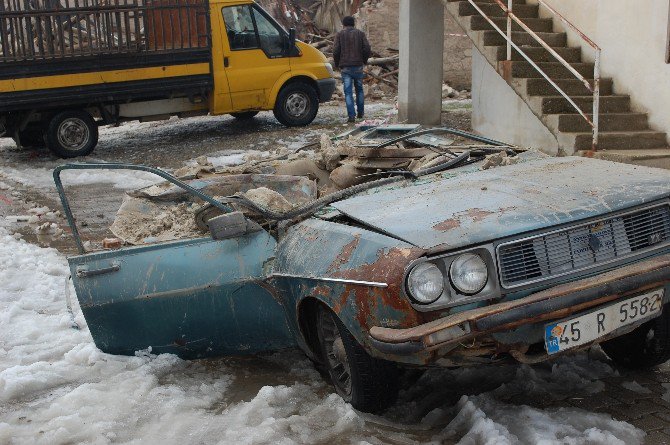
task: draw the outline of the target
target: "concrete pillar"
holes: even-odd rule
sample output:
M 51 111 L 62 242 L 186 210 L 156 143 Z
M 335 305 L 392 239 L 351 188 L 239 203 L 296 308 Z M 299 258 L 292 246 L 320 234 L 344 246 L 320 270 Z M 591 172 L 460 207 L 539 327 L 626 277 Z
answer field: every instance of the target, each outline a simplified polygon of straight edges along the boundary
M 441 0 L 400 0 L 399 17 L 399 90 L 398 94 L 399 108 L 399 122 L 415 123 L 429 125 L 439 125 L 441 121 L 441 100 L 443 76 L 444 24 L 444 5 Z

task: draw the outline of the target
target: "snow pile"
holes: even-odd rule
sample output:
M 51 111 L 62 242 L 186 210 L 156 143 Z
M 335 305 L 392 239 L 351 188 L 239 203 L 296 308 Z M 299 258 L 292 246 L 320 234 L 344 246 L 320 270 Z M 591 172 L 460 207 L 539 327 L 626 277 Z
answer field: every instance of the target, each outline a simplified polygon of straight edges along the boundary
M 0 227 L 0 377 L 0 443 L 40 443 L 47 444 L 86 443 L 293 444 L 312 443 L 440 443 L 459 440 L 463 444 L 505 443 L 640 444 L 645 434 L 624 422 L 613 421 L 608 415 L 590 413 L 575 408 L 541 409 L 510 403 L 510 395 L 521 393 L 533 397 L 568 397 L 593 393 L 603 389 L 593 380 L 614 373 L 608 365 L 584 355 L 539 367 L 515 366 L 429 371 L 401 394 L 399 402 L 381 417 L 358 413 L 338 397 L 300 353 L 290 351 L 263 357 L 233 358 L 187 362 L 171 355 L 154 356 L 147 350 L 130 357 L 102 354 L 94 345 L 75 300 L 75 321 L 82 329 L 74 329 L 65 302 L 65 288 L 68 271 L 66 260 L 53 249 L 43 249 L 15 239 Z
M 636 429 L 626 422 L 614 421 L 607 415 L 586 412 L 581 410 L 565 408 L 550 410 L 541 410 L 525 406 L 518 406 L 502 403 L 485 394 L 478 396 L 463 396 L 458 403 L 458 415 L 444 430 L 443 438 L 458 439 L 460 444 L 548 444 L 553 443 L 626 445 L 643 443 L 644 433 Z
M 70 170 L 61 172 L 61 178 L 64 186 L 77 185 L 106 184 L 111 184 L 116 188 L 125 190 L 146 187 L 162 180 L 163 179 L 151 173 L 141 171 L 119 170 Z M 49 168 L 25 168 L 19 169 L 3 165 L 0 169 L 0 176 L 10 179 L 25 186 L 41 189 L 54 189 L 53 169 Z

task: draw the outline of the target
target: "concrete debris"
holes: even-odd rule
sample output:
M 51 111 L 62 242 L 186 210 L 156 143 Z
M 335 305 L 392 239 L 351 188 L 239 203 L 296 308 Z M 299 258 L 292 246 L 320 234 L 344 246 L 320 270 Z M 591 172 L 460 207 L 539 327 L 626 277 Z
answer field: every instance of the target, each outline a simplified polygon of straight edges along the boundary
M 320 195 L 323 195 L 331 192 L 333 188 L 333 182 L 331 181 L 330 174 L 327 170 L 320 168 L 313 159 L 300 159 L 284 163 L 277 167 L 276 172 L 277 175 L 303 176 L 315 181 Z
M 368 171 L 357 167 L 351 164 L 345 164 L 338 167 L 331 172 L 330 177 L 331 181 L 340 189 L 342 189 L 365 182 L 368 178 L 365 175 L 369 173 Z
M 198 163 L 195 165 L 191 165 L 183 167 L 174 171 L 174 175 L 180 179 L 195 178 L 199 178 L 209 173 L 214 173 L 215 167 L 211 164 L 202 164 Z
M 156 203 L 149 200 L 126 195 L 113 223 L 110 229 L 115 236 L 126 243 L 135 245 L 156 242 L 168 241 L 185 238 L 193 238 L 205 235 L 198 228 L 195 221 L 194 214 L 199 207 L 196 203 L 183 203 L 174 204 Z
M 498 153 L 487 155 L 481 168 L 482 170 L 486 170 L 492 168 L 500 166 L 505 166 L 515 164 L 518 162 L 518 157 L 514 157 L 508 156 L 507 152 L 503 150 Z
M 259 206 L 273 212 L 282 213 L 290 211 L 294 206 L 281 194 L 275 191 L 265 187 L 261 187 L 252 189 L 244 193 L 245 197 Z
M 320 151 L 321 156 L 317 163 L 319 167 L 328 171 L 333 171 L 338 165 L 340 161 L 340 155 L 337 149 L 336 149 L 328 135 L 324 133 L 321 136 L 320 141 L 321 153 Z

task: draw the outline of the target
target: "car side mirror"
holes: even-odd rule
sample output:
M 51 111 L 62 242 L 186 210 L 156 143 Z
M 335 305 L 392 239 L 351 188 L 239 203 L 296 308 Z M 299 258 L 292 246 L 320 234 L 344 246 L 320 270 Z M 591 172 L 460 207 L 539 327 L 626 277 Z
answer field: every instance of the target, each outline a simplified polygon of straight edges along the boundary
M 210 233 L 214 240 L 221 240 L 239 237 L 244 235 L 262 230 L 262 227 L 257 223 L 246 218 L 242 212 L 237 211 L 233 212 L 227 213 L 212 218 L 207 221 Z

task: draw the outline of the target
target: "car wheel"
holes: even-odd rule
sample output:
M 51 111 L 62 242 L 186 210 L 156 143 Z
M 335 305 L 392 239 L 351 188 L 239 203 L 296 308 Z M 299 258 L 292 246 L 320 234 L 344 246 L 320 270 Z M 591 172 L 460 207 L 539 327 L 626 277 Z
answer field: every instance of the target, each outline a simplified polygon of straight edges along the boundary
M 322 305 L 317 313 L 317 331 L 321 357 L 327 373 L 338 394 L 356 409 L 366 412 L 378 412 L 390 406 L 396 399 L 398 392 L 398 382 L 399 372 L 397 366 L 390 362 L 371 357 L 359 344 L 334 313 Z
M 308 84 L 300 82 L 296 82 L 287 85 L 279 92 L 274 110 L 274 114 L 278 121 L 286 126 L 304 126 L 310 124 L 314 119 L 318 111 L 319 103 L 317 93 L 313 87 Z
M 65 158 L 69 158 L 87 155 L 91 153 L 97 144 L 98 138 L 98 128 L 97 124 L 89 113 L 81 110 L 69 110 L 56 114 L 49 123 L 46 134 L 47 147 L 54 153 L 59 156 Z
M 653 367 L 666 362 L 670 357 L 670 316 L 668 312 L 670 308 L 667 304 L 660 316 L 643 324 L 631 332 L 602 343 L 601 347 L 610 358 L 618 365 L 632 369 L 641 369 Z
M 251 119 L 256 116 L 259 112 L 257 111 L 250 111 L 246 112 L 243 112 L 231 113 L 231 117 L 232 116 L 237 119 L 242 120 L 247 120 Z

